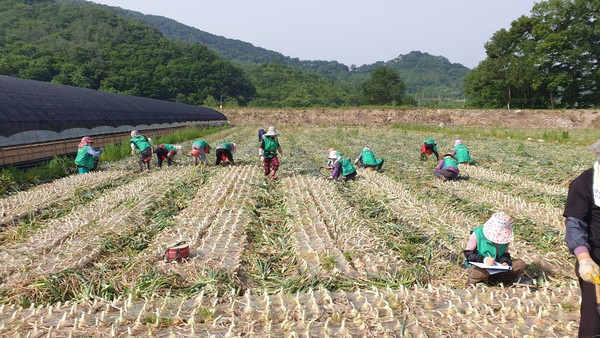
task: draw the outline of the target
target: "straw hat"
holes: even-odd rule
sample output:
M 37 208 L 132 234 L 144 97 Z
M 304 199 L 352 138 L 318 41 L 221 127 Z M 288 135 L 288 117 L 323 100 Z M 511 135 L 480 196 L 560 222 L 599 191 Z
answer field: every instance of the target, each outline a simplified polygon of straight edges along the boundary
M 495 212 L 491 217 L 483 226 L 483 233 L 487 239 L 495 243 L 500 244 L 505 244 L 509 243 L 513 240 L 514 236 L 512 228 L 511 218 L 507 215 L 502 212 Z
M 271 125 L 265 135 L 268 136 L 275 136 L 280 135 L 279 132 L 276 131 L 275 127 L 272 126 Z
M 329 153 L 329 154 L 328 158 L 331 159 L 337 159 L 338 157 L 338 152 L 335 150 L 331 150 Z

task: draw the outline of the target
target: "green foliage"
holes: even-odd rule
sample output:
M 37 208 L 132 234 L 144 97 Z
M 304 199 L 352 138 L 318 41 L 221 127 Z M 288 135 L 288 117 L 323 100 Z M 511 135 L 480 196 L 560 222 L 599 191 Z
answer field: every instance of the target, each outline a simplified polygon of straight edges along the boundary
M 400 105 L 403 101 L 405 87 L 404 83 L 397 72 L 387 67 L 380 67 L 373 70 L 369 79 L 362 84 L 362 89 L 365 99 L 368 104 L 381 105 Z
M 596 1 L 577 0 L 573 1 L 550 0 L 538 3 L 533 7 L 531 17 L 523 16 L 512 22 L 510 30 L 503 29 L 495 33 L 491 40 L 485 45 L 487 58 L 472 72 L 465 78 L 465 94 L 468 98 L 468 104 L 473 107 L 494 108 L 504 107 L 513 108 L 548 108 L 563 107 L 568 108 L 598 106 L 600 99 L 598 84 L 600 80 L 600 65 L 598 61 L 600 33 L 600 21 L 591 14 L 600 12 L 600 3 Z
M 137 20 L 125 20 L 102 6 L 76 1 L 60 1 L 34 2 L 19 0 L 0 1 L 0 24 L 3 38 L 0 42 L 0 73 L 11 76 L 126 94 L 199 105 L 209 95 L 216 97 L 223 95 L 234 98 L 241 104 L 245 104 L 256 92 L 241 70 L 202 45 L 168 41 L 159 31 Z

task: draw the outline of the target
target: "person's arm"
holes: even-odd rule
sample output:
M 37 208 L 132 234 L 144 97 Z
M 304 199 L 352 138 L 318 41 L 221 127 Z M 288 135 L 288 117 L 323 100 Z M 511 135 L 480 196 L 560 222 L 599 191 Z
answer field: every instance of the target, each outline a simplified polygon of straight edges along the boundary
M 500 257 L 498 261 L 499 264 L 505 265 L 512 266 L 512 260 L 511 256 L 509 252 L 509 248 L 510 244 L 507 244 L 506 246 L 505 253 L 502 255 Z
M 331 178 L 336 179 L 340 176 L 341 172 L 341 163 L 340 161 L 336 161 L 333 165 L 333 170 Z
M 443 166 L 443 162 L 444 163 L 442 159 L 441 162 L 440 160 L 437 166 L 436 165 L 436 170 L 441 170 Z
M 362 151 L 356 159 L 355 158 L 354 164 L 356 165 L 362 161 Z
M 463 251 L 464 256 L 467 261 L 478 262 L 482 262 L 484 261 L 484 257 L 477 251 L 477 238 L 475 233 L 472 233 L 466 246 L 464 250 Z
M 264 150 L 265 144 L 264 140 L 261 140 L 261 143 L 259 149 L 259 156 L 262 161 L 264 158 Z
M 90 146 L 87 150 L 87 154 L 92 155 L 90 156 L 96 157 L 100 156 L 102 152 L 102 149 L 98 149 L 98 150 L 95 149 Z
M 589 253 L 590 246 L 588 242 L 588 232 L 589 226 L 586 222 L 574 217 L 567 217 L 565 221 L 566 231 L 565 236 L 565 240 L 568 248 L 570 252 L 577 256 L 582 253 Z

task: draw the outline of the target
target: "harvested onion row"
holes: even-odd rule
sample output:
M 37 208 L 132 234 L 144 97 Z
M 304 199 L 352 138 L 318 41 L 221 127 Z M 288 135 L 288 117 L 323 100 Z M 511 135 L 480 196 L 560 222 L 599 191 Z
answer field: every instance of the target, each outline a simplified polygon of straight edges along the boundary
M 0 199 L 0 226 L 10 225 L 14 220 L 19 218 L 26 214 L 34 212 L 69 199 L 78 189 L 88 189 L 99 185 L 111 180 L 116 180 L 126 175 L 127 171 L 103 171 L 101 172 L 95 172 L 84 175 L 73 175 L 56 180 L 50 183 L 40 185 L 27 191 L 20 192 L 14 195 Z

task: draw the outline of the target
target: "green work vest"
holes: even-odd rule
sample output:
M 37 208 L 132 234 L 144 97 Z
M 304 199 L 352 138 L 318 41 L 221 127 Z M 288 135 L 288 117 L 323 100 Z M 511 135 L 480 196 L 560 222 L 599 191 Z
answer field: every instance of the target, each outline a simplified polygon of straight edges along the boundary
M 140 136 L 135 137 L 130 140 L 130 143 L 134 143 L 134 144 L 140 153 L 147 149 L 151 147 L 150 143 L 149 143 L 145 137 L 140 135 Z
M 456 159 L 457 157 L 459 163 L 467 163 L 471 161 L 471 156 L 470 158 L 469 152 L 467 148 L 464 144 L 460 144 L 456 146 L 455 145 Z
M 449 156 L 445 157 L 444 156 L 442 168 L 443 169 L 450 167 L 457 169 L 458 169 L 458 161 L 455 159 Z
M 348 160 L 344 158 L 342 158 L 340 159 L 342 166 L 342 175 L 345 176 L 349 175 L 355 172 L 356 172 L 355 168 L 351 162 L 351 161 Z
M 227 150 L 231 152 L 232 148 L 231 147 L 231 143 L 227 142 L 226 142 L 219 144 L 218 147 L 227 149 Z
M 273 158 L 277 156 L 277 152 L 276 152 L 279 146 L 279 144 L 276 138 L 273 138 L 269 136 L 264 136 L 262 140 L 263 140 L 264 144 L 264 157 L 268 159 L 269 159 Z
M 164 144 L 164 147 L 167 152 L 174 151 L 176 154 L 177 152 L 177 151 L 175 147 L 173 145 L 169 144 Z
M 373 151 L 369 149 L 364 149 L 362 152 L 362 161 L 365 165 L 370 166 L 377 166 L 382 163 L 382 159 L 375 159 L 375 157 Z
M 78 149 L 77 155 L 75 159 L 75 163 L 77 166 L 84 167 L 89 169 L 93 169 L 94 165 L 94 157 L 87 153 L 87 152 L 90 147 L 91 146 L 85 146 L 83 147 Z
M 424 139 L 424 143 L 428 144 L 432 144 L 433 145 L 433 149 L 436 153 L 437 151 L 437 146 L 434 139 L 430 138 L 429 138 L 425 140 Z
M 198 140 L 194 142 L 193 143 L 193 148 L 197 148 L 204 149 L 207 147 L 211 148 L 210 147 L 206 141 L 202 140 Z
M 472 233 L 475 233 L 477 237 L 477 248 L 478 253 L 484 257 L 491 257 L 498 261 L 501 256 L 506 252 L 507 244 L 498 244 L 498 251 L 494 243 L 487 239 L 483 233 L 483 226 L 480 226 L 472 231 Z M 467 267 L 471 265 L 467 262 L 465 262 Z

